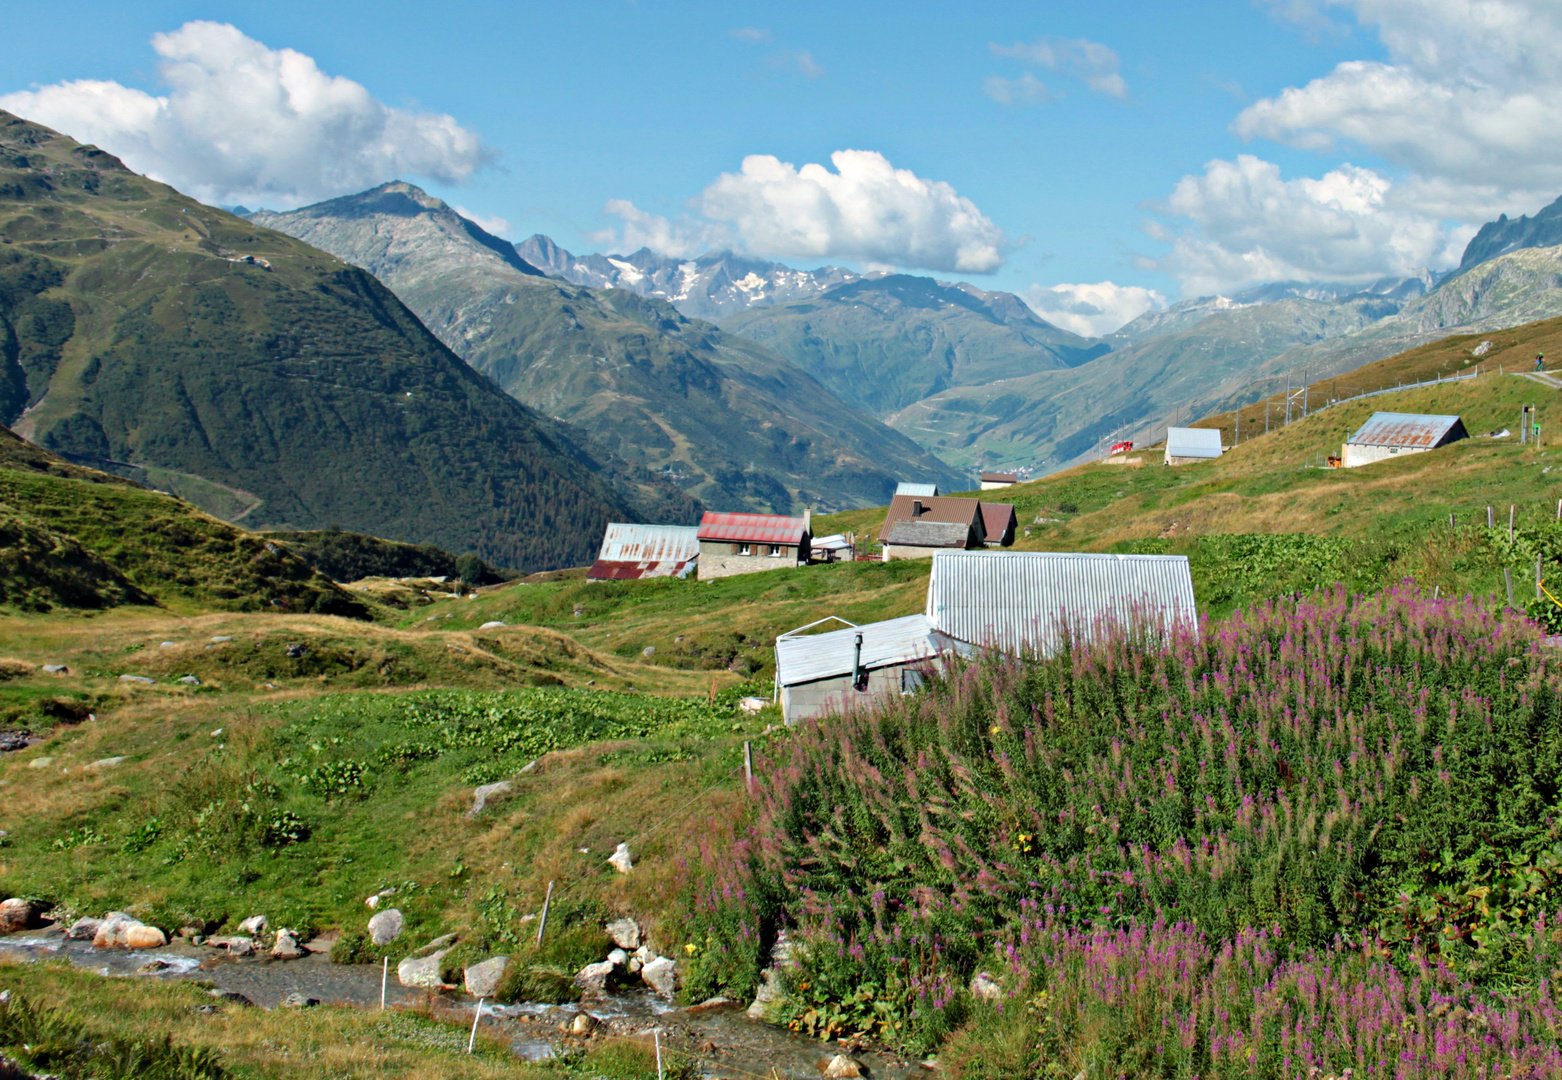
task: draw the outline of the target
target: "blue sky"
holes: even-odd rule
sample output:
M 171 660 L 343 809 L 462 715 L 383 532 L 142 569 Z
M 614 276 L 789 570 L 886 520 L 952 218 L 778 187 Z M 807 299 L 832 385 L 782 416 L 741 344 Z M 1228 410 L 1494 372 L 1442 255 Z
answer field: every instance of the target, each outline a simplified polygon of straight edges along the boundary
M 873 3 L 710 4 L 584 0 L 574 3 L 280 3 L 59 3 L 10 14 L 0 76 L 0 104 L 125 156 L 128 163 L 210 201 L 286 206 L 361 189 L 398 176 L 415 181 L 515 240 L 543 231 L 576 253 L 649 243 L 679 256 L 719 243 L 795 264 L 895 267 L 1017 292 L 1055 322 L 1100 333 L 1147 305 L 1277 279 L 1362 281 L 1450 265 L 1475 226 L 1499 212 L 1531 212 L 1562 192 L 1562 26 L 1555 1 L 1334 0 L 1021 4 Z

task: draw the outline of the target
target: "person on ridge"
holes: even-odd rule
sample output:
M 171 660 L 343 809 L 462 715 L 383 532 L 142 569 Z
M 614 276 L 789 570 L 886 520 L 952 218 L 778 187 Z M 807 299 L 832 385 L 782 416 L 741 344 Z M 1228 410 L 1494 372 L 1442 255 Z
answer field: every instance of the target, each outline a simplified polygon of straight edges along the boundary
M 1544 354 L 1537 354 L 1535 361 L 1535 370 L 1538 372 L 1543 369 Z

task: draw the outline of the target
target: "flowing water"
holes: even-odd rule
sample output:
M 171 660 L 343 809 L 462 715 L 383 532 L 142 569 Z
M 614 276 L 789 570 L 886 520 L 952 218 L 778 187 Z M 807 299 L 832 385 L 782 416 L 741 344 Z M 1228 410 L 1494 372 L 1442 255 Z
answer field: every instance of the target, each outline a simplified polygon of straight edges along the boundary
M 694 1057 L 706 1077 L 740 1080 L 818 1080 L 822 1064 L 839 1049 L 770 1025 L 749 1020 L 740 1004 L 678 1008 L 648 991 L 626 991 L 567 1005 L 481 1003 L 482 1029 L 509 1042 L 513 1052 L 522 1060 L 544 1060 L 585 1044 L 564 1032 L 582 1011 L 598 1021 L 597 1037 L 651 1038 L 655 1031 L 670 1055 Z M 368 965 L 338 965 L 321 953 L 288 962 L 262 958 L 231 959 L 216 951 L 178 941 L 156 950 L 99 950 L 89 943 L 67 940 L 59 930 L 49 930 L 0 937 L 0 952 L 35 959 L 62 958 L 106 976 L 164 979 L 198 979 L 244 996 L 260 1007 L 273 1008 L 290 993 L 298 992 L 326 1004 L 378 1008 L 381 994 L 381 968 Z M 480 1003 L 462 994 L 434 995 L 400 986 L 392 970 L 386 983 L 386 1002 L 391 1005 L 427 1005 L 440 1016 L 470 1024 Z M 909 1080 L 933 1075 L 923 1065 L 867 1050 L 850 1055 L 865 1066 L 864 1075 L 877 1080 Z

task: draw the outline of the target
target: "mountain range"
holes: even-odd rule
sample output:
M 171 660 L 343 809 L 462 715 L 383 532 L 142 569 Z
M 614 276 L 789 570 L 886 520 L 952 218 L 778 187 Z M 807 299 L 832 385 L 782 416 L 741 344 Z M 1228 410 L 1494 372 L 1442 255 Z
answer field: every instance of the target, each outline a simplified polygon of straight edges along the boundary
M 699 505 L 680 489 L 601 450 L 581 434 L 522 406 L 446 348 L 374 276 L 303 243 L 198 202 L 128 170 L 115 156 L 0 111 L 0 421 L 34 442 L 95 467 L 145 480 L 252 528 L 321 528 L 332 525 L 464 551 L 522 570 L 574 564 L 590 559 L 606 520 L 693 520 Z
M 728 509 L 786 513 L 804 505 L 835 510 L 887 501 L 897 482 L 910 477 L 960 489 L 961 475 L 899 433 L 854 409 L 810 375 L 763 346 L 680 312 L 664 300 L 617 288 L 592 288 L 541 274 L 513 247 L 487 234 L 442 202 L 410 184 L 396 182 L 286 213 L 253 212 L 249 220 L 289 234 L 370 272 L 397 294 L 447 346 L 517 399 L 544 413 L 578 426 L 617 455 L 670 476 L 699 500 Z

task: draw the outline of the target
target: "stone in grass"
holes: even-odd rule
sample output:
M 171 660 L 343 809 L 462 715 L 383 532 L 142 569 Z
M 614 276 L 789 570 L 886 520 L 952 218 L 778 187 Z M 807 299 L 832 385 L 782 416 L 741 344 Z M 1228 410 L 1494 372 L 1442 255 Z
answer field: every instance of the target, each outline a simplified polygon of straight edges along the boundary
M 6 934 L 20 932 L 40 925 L 40 917 L 42 913 L 42 906 L 34 902 L 21 898 L 9 898 L 0 903 L 0 933 Z
M 618 844 L 613 855 L 608 858 L 607 862 L 621 873 L 628 874 L 633 868 L 633 863 L 627 842 Z
M 270 952 L 271 956 L 277 959 L 297 959 L 306 955 L 306 951 L 299 944 L 297 932 L 291 929 L 282 928 L 277 931 L 274 945 Z
M 179 682 L 184 685 L 197 686 L 202 685 L 198 677 L 191 675 L 187 675 L 179 678 Z
M 29 768 L 36 769 L 40 769 L 49 767 L 55 762 L 56 758 L 52 756 L 41 756 L 32 760 L 29 764 Z
M 253 1001 L 241 993 L 234 991 L 215 988 L 208 991 L 210 996 L 227 1003 L 243 1006 L 253 1007 Z
M 615 970 L 615 965 L 610 961 L 604 961 L 596 963 L 589 964 L 584 967 L 574 976 L 574 984 L 584 990 L 599 993 L 605 993 L 607 982 Z
M 497 796 L 507 793 L 512 789 L 511 781 L 499 781 L 491 784 L 479 786 L 474 790 L 473 799 L 473 804 L 466 816 L 470 818 L 475 818 L 485 809 L 489 801 Z
M 500 955 L 465 968 L 463 975 L 464 988 L 467 994 L 481 998 L 491 997 L 496 993 L 510 959 L 506 956 Z
M 479 627 L 480 630 L 486 630 L 506 627 L 507 623 L 495 620 L 493 621 L 486 622 Z
M 628 950 L 635 950 L 641 946 L 641 931 L 639 926 L 633 919 L 621 918 L 606 924 L 604 928 L 609 937 L 617 947 Z
M 678 983 L 678 969 L 676 960 L 664 957 L 656 957 L 645 962 L 640 972 L 641 977 L 645 984 L 662 996 L 670 1000 L 675 996 Z
M 164 947 L 168 942 L 161 929 L 146 924 L 122 912 L 111 912 L 105 917 L 93 939 L 94 946 L 100 948 L 148 949 Z
M 120 764 L 125 760 L 124 756 L 113 756 L 94 761 L 87 765 L 85 769 L 92 770 L 96 770 L 115 767 Z
M 44 664 L 41 669 L 46 673 L 51 674 L 69 674 L 69 669 L 67 665 L 51 664 Z
M 973 976 L 970 986 L 971 992 L 976 999 L 987 1001 L 997 1001 L 1003 997 L 1003 990 L 1000 984 L 988 972 L 982 971 Z
M 455 988 L 444 982 L 441 976 L 441 968 L 448 949 L 442 949 L 424 957 L 410 957 L 398 963 L 397 974 L 400 984 L 407 988 L 441 990 Z
M 615 948 L 609 952 L 606 959 L 616 967 L 621 967 L 626 966 L 629 957 L 625 950 L 619 948 Z
M 319 999 L 308 996 L 297 990 L 286 995 L 279 1003 L 279 1008 L 308 1008 L 320 1005 Z
M 393 908 L 378 912 L 368 921 L 368 929 L 372 943 L 378 945 L 386 945 L 398 938 L 403 926 L 403 917 L 399 910 Z
M 263 914 L 256 914 L 242 921 L 239 925 L 239 929 L 244 935 L 257 936 L 264 934 L 268 926 L 268 917 Z
M 154 678 L 131 674 L 122 674 L 118 676 L 118 681 L 124 683 L 140 685 L 153 685 L 155 682 Z

